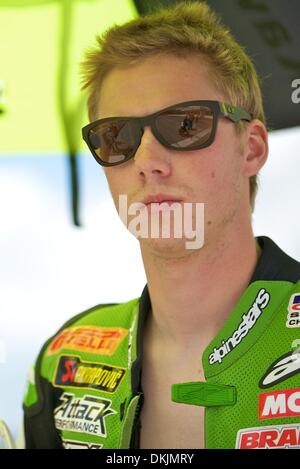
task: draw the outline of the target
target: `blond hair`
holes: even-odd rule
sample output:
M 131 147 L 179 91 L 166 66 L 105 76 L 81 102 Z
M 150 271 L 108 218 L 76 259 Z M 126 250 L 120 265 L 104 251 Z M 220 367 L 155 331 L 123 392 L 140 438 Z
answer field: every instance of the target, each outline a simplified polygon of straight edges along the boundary
M 88 94 L 88 113 L 91 121 L 96 119 L 101 85 L 104 78 L 112 68 L 134 64 L 148 57 L 164 53 L 172 54 L 179 57 L 199 54 L 206 59 L 214 86 L 223 93 L 229 103 L 243 108 L 255 118 L 265 122 L 260 83 L 254 66 L 250 58 L 229 32 L 228 28 L 223 25 L 217 15 L 205 2 L 181 2 L 172 7 L 164 8 L 121 25 L 115 25 L 109 29 L 101 36 L 97 36 L 97 46 L 86 52 L 86 56 L 81 65 L 82 77 L 82 89 L 86 89 Z M 257 175 L 249 177 L 250 203 L 253 211 L 257 187 Z M 241 133 L 244 128 L 244 123 L 236 124 L 237 132 Z

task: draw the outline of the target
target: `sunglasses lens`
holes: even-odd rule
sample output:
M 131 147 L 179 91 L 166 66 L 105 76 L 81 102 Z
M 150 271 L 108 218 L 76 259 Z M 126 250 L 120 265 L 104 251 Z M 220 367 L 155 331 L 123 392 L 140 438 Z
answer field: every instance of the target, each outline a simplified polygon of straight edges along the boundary
M 213 129 L 213 110 L 206 106 L 196 105 L 189 105 L 185 106 L 176 106 L 163 112 L 157 116 L 155 124 L 158 132 L 168 145 L 173 148 L 187 150 L 198 149 L 205 146 L 210 139 Z
M 120 163 L 130 158 L 132 154 L 135 150 L 139 143 L 139 129 L 134 123 L 134 122 L 128 119 L 115 119 L 117 120 L 106 121 L 96 126 L 89 131 L 88 139 L 90 145 L 99 159 L 103 162 L 109 164 L 115 164 Z
M 214 111 L 210 106 L 193 103 L 182 105 L 176 105 L 155 115 L 153 131 L 160 142 L 167 147 L 183 151 L 203 148 L 211 144 L 213 140 L 213 134 L 215 130 Z M 141 141 L 143 131 L 139 119 L 131 118 L 114 118 L 110 119 L 105 119 L 90 129 L 87 136 L 88 143 L 99 163 L 109 166 L 119 164 L 128 160 L 134 155 Z

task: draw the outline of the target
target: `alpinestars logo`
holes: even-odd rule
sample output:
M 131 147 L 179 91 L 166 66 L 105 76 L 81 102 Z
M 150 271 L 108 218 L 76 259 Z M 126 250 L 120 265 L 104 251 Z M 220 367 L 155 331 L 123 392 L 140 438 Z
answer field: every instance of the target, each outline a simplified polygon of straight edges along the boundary
M 280 357 L 273 362 L 259 382 L 259 387 L 264 389 L 275 385 L 287 379 L 295 374 L 300 372 L 300 351 L 292 351 Z
M 217 348 L 215 347 L 213 352 L 209 356 L 209 363 L 213 364 L 217 362 L 221 364 L 224 357 L 232 351 L 236 347 L 240 344 L 243 339 L 251 330 L 255 325 L 261 314 L 268 304 L 270 300 L 270 294 L 263 288 L 259 290 L 253 304 L 247 313 L 242 316 L 242 320 L 237 328 L 230 337 L 222 341 L 222 345 Z
M 97 435 L 106 438 L 107 435 L 105 419 L 110 415 L 116 414 L 117 412 L 111 408 L 111 400 L 90 395 L 85 395 L 82 397 L 77 397 L 73 394 L 69 393 L 64 393 L 60 398 L 61 404 L 55 408 L 54 413 L 55 425 L 57 429 L 62 430 L 88 434 L 93 435 Z

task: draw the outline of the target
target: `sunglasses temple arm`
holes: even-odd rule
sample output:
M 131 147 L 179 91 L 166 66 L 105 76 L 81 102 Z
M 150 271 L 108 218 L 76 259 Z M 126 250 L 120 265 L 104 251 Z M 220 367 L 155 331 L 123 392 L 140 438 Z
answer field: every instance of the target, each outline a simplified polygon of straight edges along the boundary
M 223 102 L 219 102 L 220 110 L 220 111 L 223 115 L 231 120 L 231 121 L 236 122 L 243 120 L 251 121 L 252 119 L 251 115 L 242 109 L 236 106 L 231 105 L 227 105 L 227 104 Z

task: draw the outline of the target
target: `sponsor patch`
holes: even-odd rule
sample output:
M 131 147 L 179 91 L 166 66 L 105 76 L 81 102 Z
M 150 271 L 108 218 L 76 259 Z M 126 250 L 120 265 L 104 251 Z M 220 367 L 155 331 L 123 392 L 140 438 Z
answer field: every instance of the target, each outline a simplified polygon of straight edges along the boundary
M 299 328 L 300 326 L 300 293 L 296 293 L 291 296 L 288 307 L 288 312 L 286 324 L 286 327 L 291 328 Z
M 289 425 L 284 425 L 260 427 L 243 429 L 238 430 L 235 449 L 277 449 L 300 448 L 300 424 L 287 424 Z
M 229 354 L 232 350 L 240 344 L 245 336 L 249 333 L 254 326 L 265 308 L 268 304 L 270 300 L 270 294 L 266 290 L 262 288 L 258 293 L 255 299 L 253 304 L 247 313 L 242 316 L 242 319 L 237 329 L 233 333 L 230 337 L 222 341 L 222 343 L 219 347 L 215 347 L 213 352 L 209 356 L 209 363 L 212 364 L 217 363 L 221 364 L 225 356 Z
M 104 446 L 102 445 L 92 443 L 82 442 L 74 440 L 62 440 L 62 442 L 64 449 L 100 449 Z
M 274 361 L 261 379 L 259 383 L 259 387 L 264 389 L 275 385 L 283 381 L 300 372 L 300 350 L 294 350 L 296 351 L 289 352 L 283 355 Z
M 50 355 L 58 352 L 63 349 L 75 350 L 94 354 L 107 355 L 113 355 L 123 339 L 125 338 L 128 333 L 128 329 L 120 328 L 85 326 L 78 326 L 80 327 L 68 328 L 59 333 L 50 344 L 47 354 Z
M 105 438 L 107 437 L 106 424 L 107 417 L 117 413 L 115 410 L 111 408 L 112 400 L 91 395 L 85 395 L 82 397 L 77 397 L 73 394 L 65 392 L 60 398 L 61 404 L 55 408 L 54 413 L 55 426 L 59 430 L 68 431 L 92 435 L 97 435 Z
M 60 356 L 53 384 L 55 387 L 67 387 L 90 388 L 110 393 L 115 392 L 121 381 L 125 373 L 125 369 L 105 364 L 88 362 L 83 361 L 80 357 L 74 356 Z
M 300 416 L 300 388 L 288 389 L 290 390 L 275 391 L 261 394 L 259 397 L 259 420 L 267 419 L 271 419 L 285 417 Z

